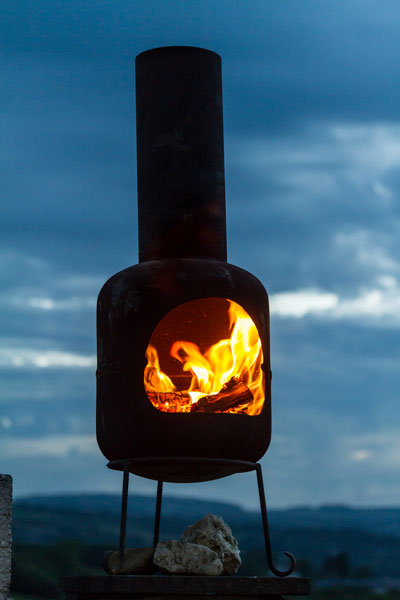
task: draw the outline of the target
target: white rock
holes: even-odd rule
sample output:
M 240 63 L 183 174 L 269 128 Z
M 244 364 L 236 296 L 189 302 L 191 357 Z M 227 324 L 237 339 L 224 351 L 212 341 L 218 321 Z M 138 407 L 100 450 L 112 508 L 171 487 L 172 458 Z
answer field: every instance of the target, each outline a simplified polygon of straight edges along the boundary
M 240 552 L 237 541 L 233 536 L 230 527 L 225 523 L 221 517 L 211 514 L 206 515 L 206 516 L 187 528 L 184 532 L 181 538 L 181 542 L 189 542 L 206 546 L 217 553 L 223 565 L 223 573 L 230 575 L 235 574 L 241 564 Z
M 182 573 L 213 576 L 222 574 L 223 570 L 223 565 L 216 552 L 205 546 L 196 544 L 173 540 L 163 542 L 159 542 L 152 561 L 160 568 L 170 573 Z

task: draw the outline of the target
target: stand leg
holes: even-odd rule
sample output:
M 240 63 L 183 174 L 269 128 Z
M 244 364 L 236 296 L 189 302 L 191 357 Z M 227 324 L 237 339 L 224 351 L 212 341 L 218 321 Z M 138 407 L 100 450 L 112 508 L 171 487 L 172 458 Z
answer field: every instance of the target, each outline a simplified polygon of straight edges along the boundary
M 157 546 L 159 538 L 160 523 L 161 511 L 162 498 L 163 488 L 163 481 L 158 481 L 157 486 L 157 493 L 156 504 L 155 519 L 154 530 L 153 545 L 154 549 Z
M 126 532 L 127 510 L 128 499 L 129 477 L 129 470 L 125 466 L 123 474 L 122 500 L 121 509 L 120 535 L 119 548 L 119 562 L 118 569 L 121 569 L 123 562 L 125 550 Z
M 296 560 L 289 552 L 285 552 L 285 555 L 288 556 L 291 561 L 291 565 L 286 571 L 280 571 L 274 566 L 273 561 L 269 530 L 267 512 L 264 489 L 262 471 L 261 465 L 257 462 L 256 469 L 258 488 L 259 492 L 260 506 L 262 518 L 265 545 L 267 561 L 268 566 L 272 573 L 280 577 L 285 577 L 289 575 L 294 571 L 296 564 Z

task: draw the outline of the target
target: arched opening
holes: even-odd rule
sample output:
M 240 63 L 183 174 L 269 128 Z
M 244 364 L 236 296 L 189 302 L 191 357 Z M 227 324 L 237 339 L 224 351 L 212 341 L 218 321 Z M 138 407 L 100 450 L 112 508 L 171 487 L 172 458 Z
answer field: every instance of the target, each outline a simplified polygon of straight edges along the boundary
M 153 332 L 146 352 L 147 364 L 144 371 L 144 385 L 149 400 L 157 409 L 164 412 L 217 413 L 229 413 L 257 415 L 262 411 L 265 396 L 262 366 L 263 360 L 262 344 L 255 324 L 247 312 L 237 302 L 222 298 L 204 298 L 181 304 L 165 315 L 158 324 Z

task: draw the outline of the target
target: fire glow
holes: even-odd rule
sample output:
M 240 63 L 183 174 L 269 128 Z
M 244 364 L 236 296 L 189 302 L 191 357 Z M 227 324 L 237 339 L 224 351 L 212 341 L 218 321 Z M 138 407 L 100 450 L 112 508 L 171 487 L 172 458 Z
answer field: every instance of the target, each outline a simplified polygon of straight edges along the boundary
M 146 352 L 147 364 L 144 371 L 144 381 L 146 393 L 154 406 L 164 412 L 195 412 L 236 413 L 252 415 L 260 414 L 264 403 L 264 384 L 262 367 L 263 355 L 261 342 L 256 326 L 246 311 L 238 303 L 228 300 L 229 337 L 222 339 L 211 345 L 202 353 L 198 345 L 192 341 L 182 340 L 174 341 L 169 350 L 169 355 L 181 364 L 182 379 L 187 381 L 186 389 L 178 389 L 170 376 L 161 369 L 158 351 L 151 341 Z

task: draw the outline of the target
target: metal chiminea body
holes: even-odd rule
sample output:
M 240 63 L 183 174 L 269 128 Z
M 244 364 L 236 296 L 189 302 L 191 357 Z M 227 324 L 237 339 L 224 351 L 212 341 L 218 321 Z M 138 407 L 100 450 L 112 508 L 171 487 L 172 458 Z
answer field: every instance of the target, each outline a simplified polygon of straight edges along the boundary
M 110 467 L 124 471 L 126 497 L 128 472 L 159 481 L 159 509 L 162 481 L 183 482 L 206 481 L 242 471 L 257 470 L 262 510 L 263 502 L 261 467 L 257 463 L 269 446 L 271 429 L 269 320 L 268 295 L 259 280 L 247 272 L 226 262 L 226 237 L 221 72 L 220 57 L 211 51 L 189 47 L 165 47 L 141 53 L 136 60 L 137 139 L 139 238 L 139 264 L 117 273 L 102 288 L 98 301 L 97 439 Z M 219 375 L 221 351 L 226 353 L 226 371 Z M 274 569 L 270 555 L 270 566 L 278 576 L 289 574 Z M 268 534 L 264 502 L 264 534 Z M 241 345 L 241 356 L 236 358 L 236 348 Z

